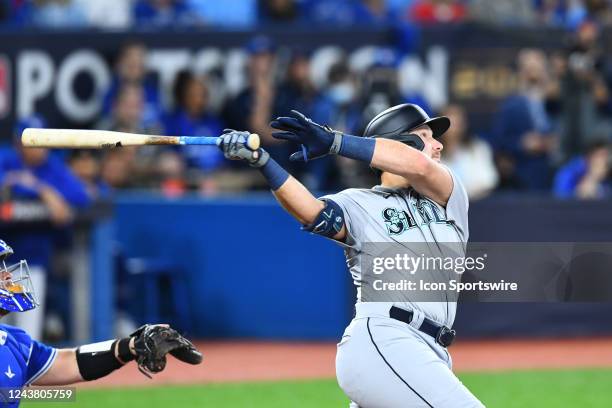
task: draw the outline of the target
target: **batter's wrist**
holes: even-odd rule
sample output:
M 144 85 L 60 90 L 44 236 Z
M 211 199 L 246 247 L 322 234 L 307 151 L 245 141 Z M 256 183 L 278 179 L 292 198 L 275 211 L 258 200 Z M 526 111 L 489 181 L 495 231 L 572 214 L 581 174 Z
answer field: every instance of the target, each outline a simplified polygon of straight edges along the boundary
M 259 169 L 266 179 L 272 191 L 277 191 L 286 181 L 289 177 L 289 173 L 278 164 L 275 160 L 270 157 L 267 161 L 266 164 L 259 168 Z
M 343 134 L 341 138 L 341 143 L 339 148 L 338 155 L 364 162 L 370 164 L 372 160 L 376 143 L 375 139 Z
M 257 154 L 257 158 L 256 158 L 248 163 L 251 167 L 260 168 L 266 165 L 269 160 L 270 160 L 270 156 L 268 152 L 263 149 L 259 149 L 252 154 Z

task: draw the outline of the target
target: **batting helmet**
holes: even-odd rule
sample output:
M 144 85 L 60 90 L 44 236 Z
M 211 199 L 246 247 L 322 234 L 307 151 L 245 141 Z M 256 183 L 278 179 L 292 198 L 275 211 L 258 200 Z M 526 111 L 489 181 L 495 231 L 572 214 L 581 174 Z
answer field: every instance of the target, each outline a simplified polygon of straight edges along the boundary
M 423 125 L 427 125 L 431 128 L 434 138 L 438 139 L 447 131 L 450 126 L 450 120 L 446 117 L 438 117 L 430 118 L 426 112 L 420 107 L 414 104 L 400 104 L 387 109 L 374 117 L 368 124 L 363 135 L 364 137 L 393 139 L 409 145 L 419 150 L 423 150 L 425 144 L 420 137 L 414 134 L 409 132 Z

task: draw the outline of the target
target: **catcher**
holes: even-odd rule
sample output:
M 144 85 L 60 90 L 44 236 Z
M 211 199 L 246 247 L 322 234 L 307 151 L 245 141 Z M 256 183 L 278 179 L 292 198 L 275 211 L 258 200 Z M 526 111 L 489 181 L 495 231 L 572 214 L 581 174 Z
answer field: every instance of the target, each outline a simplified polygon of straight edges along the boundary
M 167 325 L 144 325 L 126 338 L 110 340 L 98 343 L 83 345 L 75 349 L 56 349 L 34 340 L 24 331 L 15 327 L 0 324 L 0 406 L 17 407 L 20 403 L 13 396 L 17 394 L 9 391 L 19 390 L 26 386 L 32 385 L 55 386 L 72 384 L 82 381 L 91 381 L 105 376 L 134 360 L 137 362 L 139 370 L 148 377 L 165 369 L 167 353 L 182 361 L 194 365 L 202 363 L 202 355 L 191 342 Z M 29 274 L 27 262 L 23 259 L 17 263 L 7 267 L 6 260 L 14 251 L 4 241 L 0 240 L 0 317 L 12 312 L 23 312 L 37 307 L 37 302 Z

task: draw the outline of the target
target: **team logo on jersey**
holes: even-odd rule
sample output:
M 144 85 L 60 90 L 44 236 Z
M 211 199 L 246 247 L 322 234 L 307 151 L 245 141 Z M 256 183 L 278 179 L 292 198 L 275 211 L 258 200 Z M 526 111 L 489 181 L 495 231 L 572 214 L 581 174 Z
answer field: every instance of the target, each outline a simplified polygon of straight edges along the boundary
M 412 228 L 416 226 L 414 219 L 407 212 L 403 210 L 399 210 L 395 208 L 385 208 L 382 213 L 389 235 L 397 235 L 402 234 L 406 229 Z
M 414 199 L 411 206 L 414 208 L 413 213 L 418 214 L 413 217 L 412 214 L 404 210 L 390 207 L 384 209 L 382 215 L 389 235 L 399 235 L 408 230 L 418 226 L 418 223 L 423 226 L 432 223 L 447 223 L 445 216 L 439 210 L 435 205 L 428 200 L 418 200 Z M 415 220 L 415 217 L 420 218 Z
M 7 337 L 7 332 L 3 331 L 0 330 L 0 345 L 4 345 L 6 343 Z

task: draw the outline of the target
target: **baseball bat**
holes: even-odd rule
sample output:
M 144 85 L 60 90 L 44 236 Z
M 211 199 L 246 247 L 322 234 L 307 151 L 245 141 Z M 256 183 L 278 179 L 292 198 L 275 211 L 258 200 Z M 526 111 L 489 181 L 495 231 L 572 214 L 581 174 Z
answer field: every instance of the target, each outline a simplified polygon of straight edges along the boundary
M 165 136 L 138 134 L 101 130 L 56 129 L 26 128 L 22 134 L 22 144 L 26 147 L 65 148 L 76 148 L 93 149 L 112 148 L 124 146 L 157 145 L 216 145 L 217 137 L 197 136 Z M 260 137 L 256 134 L 250 134 L 247 141 L 247 146 L 254 151 L 260 147 Z

